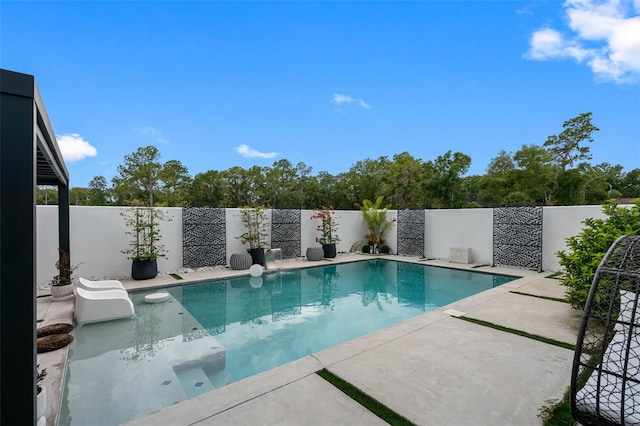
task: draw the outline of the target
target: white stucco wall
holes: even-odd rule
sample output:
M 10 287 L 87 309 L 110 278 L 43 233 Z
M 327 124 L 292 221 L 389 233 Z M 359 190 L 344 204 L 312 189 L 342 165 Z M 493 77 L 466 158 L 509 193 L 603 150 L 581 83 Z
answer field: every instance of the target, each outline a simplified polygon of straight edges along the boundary
M 601 206 L 561 206 L 557 207 L 543 207 L 543 243 L 542 266 L 543 270 L 548 271 L 557 271 L 561 269 L 558 259 L 555 253 L 560 250 L 566 250 L 566 238 L 577 235 L 584 227 L 583 221 L 587 218 L 605 218 Z
M 74 275 L 97 278 L 124 278 L 130 276 L 131 261 L 120 251 L 127 249 L 129 237 L 125 235 L 126 227 L 120 213 L 124 207 L 92 207 L 70 206 L 70 227 L 71 263 L 79 266 Z M 425 210 L 425 256 L 429 258 L 448 259 L 450 247 L 471 247 L 473 263 L 491 263 L 493 255 L 493 209 L 461 209 L 457 210 Z M 543 271 L 556 271 L 560 269 L 555 252 L 566 248 L 565 239 L 578 233 L 584 226 L 582 222 L 588 217 L 604 218 L 601 206 L 573 206 L 569 207 L 544 207 L 543 212 Z M 57 206 L 37 206 L 36 213 L 37 263 L 37 287 L 46 287 L 57 272 L 55 265 L 57 258 L 58 230 Z M 161 273 L 179 271 L 182 267 L 182 208 L 164 208 L 163 210 L 172 221 L 161 224 L 161 234 L 168 253 L 168 259 L 159 259 L 158 266 Z M 341 240 L 337 246 L 339 252 L 348 252 L 354 243 L 364 240 L 367 230 L 359 211 L 337 210 L 335 216 L 338 226 L 338 234 Z M 226 209 L 226 223 L 227 263 L 232 254 L 246 249 L 236 237 L 245 231 L 238 215 L 240 209 Z M 318 220 L 311 220 L 313 210 L 301 210 L 301 255 L 304 256 L 308 247 L 317 246 L 316 241 Z M 385 236 L 393 253 L 397 253 L 397 222 Z M 397 218 L 397 211 L 388 211 L 388 218 Z M 271 211 L 267 211 L 270 229 Z
M 110 278 L 123 278 L 131 275 L 131 262 L 121 251 L 127 249 L 130 239 L 125 233 L 127 229 L 123 218 L 119 215 L 126 207 L 98 207 L 70 206 L 70 248 L 72 265 L 79 265 L 74 275 L 97 279 Z M 57 275 L 55 264 L 57 258 L 58 224 L 57 206 L 38 206 L 36 227 L 37 239 L 37 287 L 47 286 L 53 276 Z M 158 259 L 158 268 L 160 272 L 172 272 L 182 267 L 182 208 L 163 208 L 166 217 L 172 221 L 162 222 L 160 230 L 163 239 L 163 243 L 168 251 L 167 258 Z
M 493 256 L 493 209 L 479 209 L 433 210 L 425 210 L 425 258 L 449 259 L 449 248 L 454 247 L 461 247 L 472 248 L 472 263 L 491 263 Z

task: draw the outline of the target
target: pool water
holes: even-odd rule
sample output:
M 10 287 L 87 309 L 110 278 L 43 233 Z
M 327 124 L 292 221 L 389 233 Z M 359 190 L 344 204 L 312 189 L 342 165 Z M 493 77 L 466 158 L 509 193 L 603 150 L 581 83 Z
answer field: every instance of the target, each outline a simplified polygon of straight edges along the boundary
M 171 296 L 167 302 L 154 304 L 144 303 L 144 296 L 157 290 L 131 293 L 138 320 L 117 320 L 85 325 L 74 330 L 74 340 L 70 347 L 58 425 L 115 425 L 143 416 L 157 410 L 402 321 L 510 281 L 517 277 L 448 269 L 382 259 L 270 273 L 259 277 L 244 277 L 164 288 Z

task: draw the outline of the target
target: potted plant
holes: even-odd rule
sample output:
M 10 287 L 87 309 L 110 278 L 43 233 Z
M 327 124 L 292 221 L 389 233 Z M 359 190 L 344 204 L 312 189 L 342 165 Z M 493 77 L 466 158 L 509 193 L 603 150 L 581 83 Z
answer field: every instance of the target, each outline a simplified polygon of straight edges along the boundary
M 311 219 L 319 219 L 320 223 L 315 229 L 320 232 L 320 237 L 316 237 L 316 242 L 322 245 L 325 258 L 335 258 L 337 254 L 336 244 L 340 241 L 337 232 L 337 222 L 335 219 L 335 211 L 333 206 L 325 207 L 319 209 L 314 209 L 314 213 L 311 217 Z
M 379 253 L 384 242 L 383 236 L 391 227 L 396 220 L 397 219 L 387 219 L 387 207 L 382 208 L 383 196 L 378 196 L 375 203 L 365 199 L 361 207 L 361 211 L 366 225 L 370 233 L 366 237 L 370 247 L 369 251 L 374 254 L 378 254 Z M 385 249 L 390 251 L 387 245 Z
M 267 208 L 263 206 L 258 206 L 254 207 L 245 207 L 240 210 L 240 218 L 246 229 L 244 233 L 237 237 L 244 244 L 250 245 L 247 250 L 252 257 L 252 264 L 264 264 L 264 248 L 268 246 L 266 238 L 269 236 L 267 229 L 268 219 L 266 212 Z
M 71 265 L 69 253 L 62 249 L 58 249 L 59 254 L 59 258 L 55 265 L 58 270 L 58 275 L 54 276 L 50 283 L 52 299 L 54 301 L 60 301 L 69 299 L 73 297 L 73 287 L 71 277 L 74 271 L 80 265 Z
M 133 279 L 141 280 L 154 278 L 158 274 L 157 263 L 157 258 L 166 258 L 166 249 L 161 242 L 160 225 L 162 221 L 170 221 L 161 210 L 149 207 L 136 207 L 125 211 L 121 211 L 120 214 L 124 219 L 128 229 L 125 234 L 131 236 L 131 240 L 129 244 L 130 248 L 121 252 L 127 254 L 128 258 L 132 260 L 132 266 L 131 275 Z

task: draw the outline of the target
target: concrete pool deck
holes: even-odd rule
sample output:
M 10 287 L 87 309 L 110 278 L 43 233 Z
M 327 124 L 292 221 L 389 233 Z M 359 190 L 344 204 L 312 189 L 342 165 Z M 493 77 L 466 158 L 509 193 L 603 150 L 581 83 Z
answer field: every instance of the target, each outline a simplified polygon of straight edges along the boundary
M 560 400 L 569 386 L 573 351 L 457 318 L 451 315 L 461 315 L 571 344 L 575 343 L 581 315 L 565 303 L 532 296 L 563 298 L 564 289 L 557 280 L 543 278 L 549 274 L 505 268 L 478 267 L 471 270 L 522 276 L 522 278 L 384 329 L 166 408 L 128 423 L 132 425 L 185 425 L 310 424 L 385 424 L 380 419 L 314 373 L 324 368 L 355 386 L 414 423 L 422 425 L 540 425 L 539 410 L 551 400 Z M 45 385 L 53 390 L 47 413 L 48 424 L 53 425 L 59 399 L 65 351 L 57 351 L 38 355 L 38 361 L 51 375 Z M 243 275 L 248 271 L 214 270 L 183 274 L 180 282 L 165 274 L 148 281 L 124 281 L 129 290 L 180 284 L 206 279 Z M 50 297 L 38 298 L 38 318 L 44 318 L 44 324 L 71 320 L 72 302 L 49 303 Z M 451 264 L 444 261 L 429 261 L 393 256 L 394 260 L 414 261 L 423 264 L 471 269 L 472 265 Z M 283 262 L 278 265 L 283 269 L 322 265 L 322 262 Z M 333 262 L 343 262 L 370 258 L 362 255 L 340 255 Z

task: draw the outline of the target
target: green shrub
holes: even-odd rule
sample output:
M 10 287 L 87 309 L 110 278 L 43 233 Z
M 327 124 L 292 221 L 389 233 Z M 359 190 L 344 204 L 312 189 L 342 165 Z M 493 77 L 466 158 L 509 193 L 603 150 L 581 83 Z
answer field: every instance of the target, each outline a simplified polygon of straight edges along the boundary
M 619 207 L 611 200 L 603 206 L 603 212 L 608 216 L 604 219 L 589 218 L 582 222 L 586 227 L 577 235 L 566 239 L 568 251 L 558 251 L 559 262 L 564 268 L 564 274 L 562 280 L 562 284 L 568 287 L 566 294 L 567 300 L 573 308 L 583 310 L 586 302 L 596 269 L 609 248 L 621 235 L 640 235 L 640 201 L 630 208 Z

